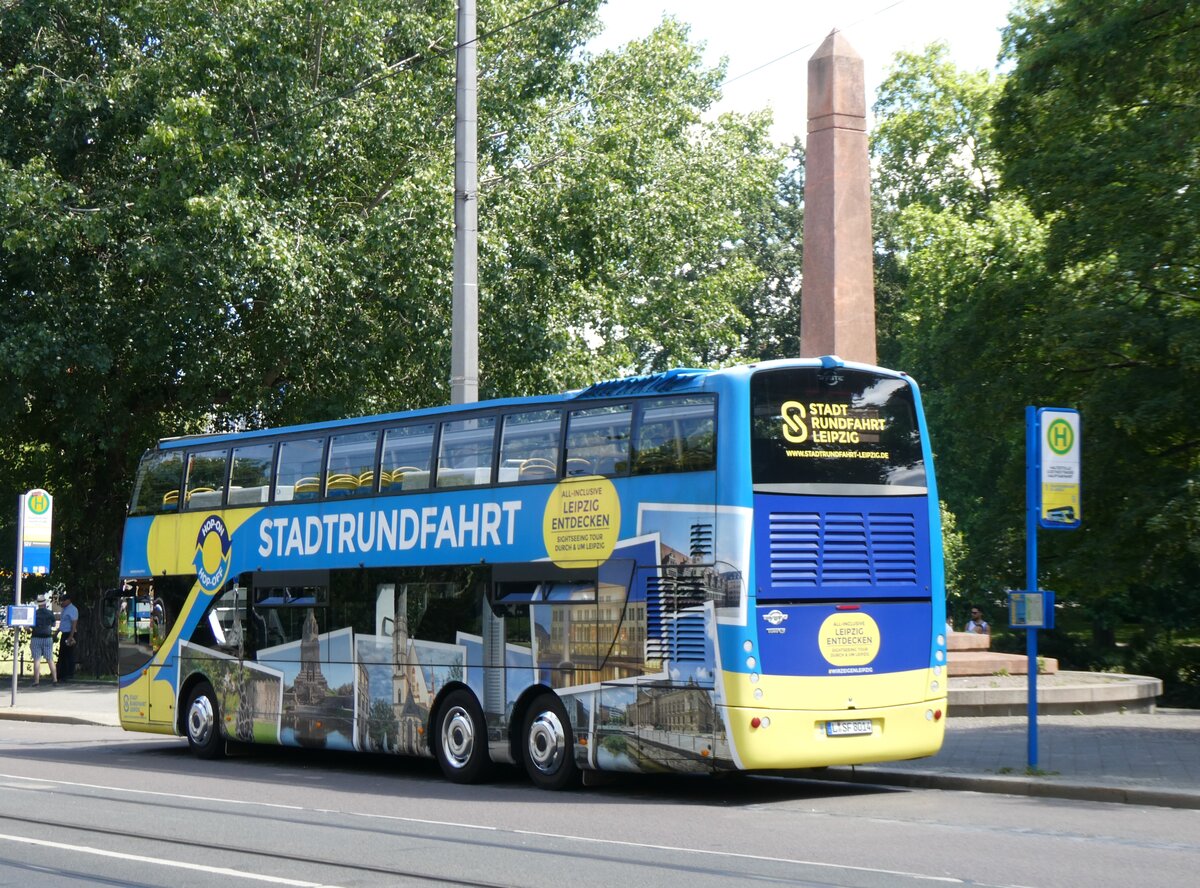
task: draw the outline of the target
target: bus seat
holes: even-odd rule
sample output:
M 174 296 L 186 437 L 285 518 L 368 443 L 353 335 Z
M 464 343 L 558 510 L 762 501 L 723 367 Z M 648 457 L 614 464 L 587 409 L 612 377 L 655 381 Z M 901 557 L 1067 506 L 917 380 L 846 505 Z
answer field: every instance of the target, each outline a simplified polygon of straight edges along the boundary
M 413 466 L 403 466 L 394 468 L 390 474 L 390 486 L 395 489 L 403 489 L 405 480 L 407 476 L 421 472 L 421 470 Z
M 224 488 L 198 487 L 186 492 L 186 499 L 188 508 L 198 509 L 205 508 L 220 508 Z
M 332 495 L 345 496 L 358 489 L 359 483 L 357 476 L 343 473 L 338 473 L 329 475 L 326 487 L 326 491 L 327 495 Z
M 580 457 L 571 457 L 566 460 L 566 472 L 567 476 L 571 476 L 591 474 L 593 470 L 591 461 Z
M 315 498 L 319 491 L 319 479 L 312 476 L 309 476 L 298 479 L 294 486 L 294 498 L 298 500 Z
M 519 480 L 544 480 L 554 478 L 556 474 L 556 468 L 550 460 L 539 457 L 531 457 L 523 462 L 519 471 Z

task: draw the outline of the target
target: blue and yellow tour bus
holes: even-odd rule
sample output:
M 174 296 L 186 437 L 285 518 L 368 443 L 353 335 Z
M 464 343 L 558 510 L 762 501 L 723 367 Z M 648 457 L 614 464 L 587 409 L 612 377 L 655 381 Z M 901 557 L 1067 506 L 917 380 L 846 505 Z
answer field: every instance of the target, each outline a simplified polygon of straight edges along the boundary
M 432 756 L 454 782 L 479 782 L 496 762 L 522 765 L 537 786 L 556 790 L 596 771 L 653 772 L 771 771 L 916 758 L 936 753 L 942 742 L 947 694 L 944 584 L 938 499 L 918 389 L 905 374 L 829 358 L 767 362 L 718 370 L 679 370 L 604 382 L 561 395 L 499 400 L 275 429 L 163 439 L 141 460 L 124 533 L 120 592 L 110 600 L 120 659 L 119 711 L 125 729 L 185 736 L 194 754 L 214 758 L 231 743 L 263 743 Z

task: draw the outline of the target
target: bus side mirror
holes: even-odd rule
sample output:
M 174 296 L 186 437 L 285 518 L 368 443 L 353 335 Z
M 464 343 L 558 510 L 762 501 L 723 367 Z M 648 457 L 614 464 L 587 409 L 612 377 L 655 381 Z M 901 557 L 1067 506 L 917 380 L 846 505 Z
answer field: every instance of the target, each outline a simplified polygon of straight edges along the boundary
M 120 594 L 120 589 L 111 589 L 104 592 L 101 607 L 101 622 L 104 629 L 111 629 L 115 627 L 117 618 L 118 608 L 118 601 Z

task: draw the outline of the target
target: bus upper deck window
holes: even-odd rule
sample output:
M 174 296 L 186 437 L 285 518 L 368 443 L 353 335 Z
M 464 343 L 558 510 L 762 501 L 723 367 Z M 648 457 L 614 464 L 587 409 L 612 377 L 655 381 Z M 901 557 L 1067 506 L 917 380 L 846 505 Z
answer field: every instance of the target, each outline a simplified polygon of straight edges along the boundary
M 183 462 L 181 451 L 156 451 L 144 456 L 138 468 L 133 495 L 130 506 L 130 515 L 146 515 L 178 511 Z
M 430 485 L 430 476 L 435 426 L 431 422 L 392 428 L 385 431 L 381 457 L 380 474 L 380 490 L 386 492 L 427 489 Z
M 641 405 L 641 417 L 637 437 L 635 473 L 654 473 L 713 469 L 715 462 L 715 402 L 711 397 L 662 399 L 645 402 Z
M 490 483 L 496 419 L 493 415 L 463 420 L 443 422 L 440 442 L 436 483 L 436 487 L 450 487 L 473 486 Z
M 499 482 L 553 480 L 558 476 L 559 436 L 561 425 L 561 412 L 557 410 L 545 410 L 506 415 L 503 419 L 498 477 Z
M 568 476 L 592 474 L 610 476 L 628 475 L 630 466 L 630 440 L 632 409 L 630 405 L 615 405 L 571 411 L 568 421 L 565 468 Z
M 191 510 L 220 508 L 223 498 L 228 458 L 228 449 L 217 449 L 193 452 L 188 455 L 187 476 L 185 486 L 185 509 Z
M 369 431 L 332 436 L 330 444 L 327 468 L 326 495 L 340 497 L 356 496 L 370 494 L 375 490 L 376 481 L 374 468 L 378 431 Z
M 753 483 L 774 485 L 795 484 L 907 488 L 915 492 L 924 491 L 926 480 L 921 439 L 912 389 L 905 379 L 866 370 L 847 368 L 828 371 L 811 367 L 760 371 L 751 378 L 751 459 Z
M 325 442 L 323 438 L 285 440 L 280 446 L 280 451 L 274 498 L 276 502 L 310 499 L 315 499 L 320 491 L 320 480 Z
M 234 448 L 232 457 L 228 501 L 229 505 L 252 504 L 267 503 L 271 485 L 275 445 L 270 443 L 249 445 Z

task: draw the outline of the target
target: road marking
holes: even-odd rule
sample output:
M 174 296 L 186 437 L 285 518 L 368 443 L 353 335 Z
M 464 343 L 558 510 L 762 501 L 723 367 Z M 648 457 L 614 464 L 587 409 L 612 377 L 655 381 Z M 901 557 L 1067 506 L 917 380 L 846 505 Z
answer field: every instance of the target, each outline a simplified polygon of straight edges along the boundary
M 252 806 L 297 811 L 312 810 L 301 806 L 280 804 L 224 798 L 190 795 L 176 793 L 136 789 L 106 785 L 47 779 L 0 773 L 0 779 L 22 781 L 26 784 L 34 781 L 49 785 L 91 789 L 168 798 L 210 802 L 218 802 L 223 804 Z
M 692 848 L 496 827 L 486 825 L 360 812 L 345 811 L 215 797 L 187 795 L 122 787 L 25 777 L 20 775 L 0 774 L 0 779 L 26 781 L 131 794 L 158 796 L 230 805 L 251 806 L 390 821 L 428 826 L 451 827 L 465 830 L 484 831 L 631 848 L 757 861 L 843 870 L 952 884 L 965 884 L 962 879 L 886 869 L 791 858 L 782 858 L 718 850 Z M 304 886 L 312 883 L 290 883 Z
M 149 864 L 282 885 L 293 886 L 297 888 L 336 888 L 326 884 L 245 872 L 239 870 L 195 864 L 64 843 L 19 836 L 0 834 L 0 840 L 115 859 L 132 862 Z

